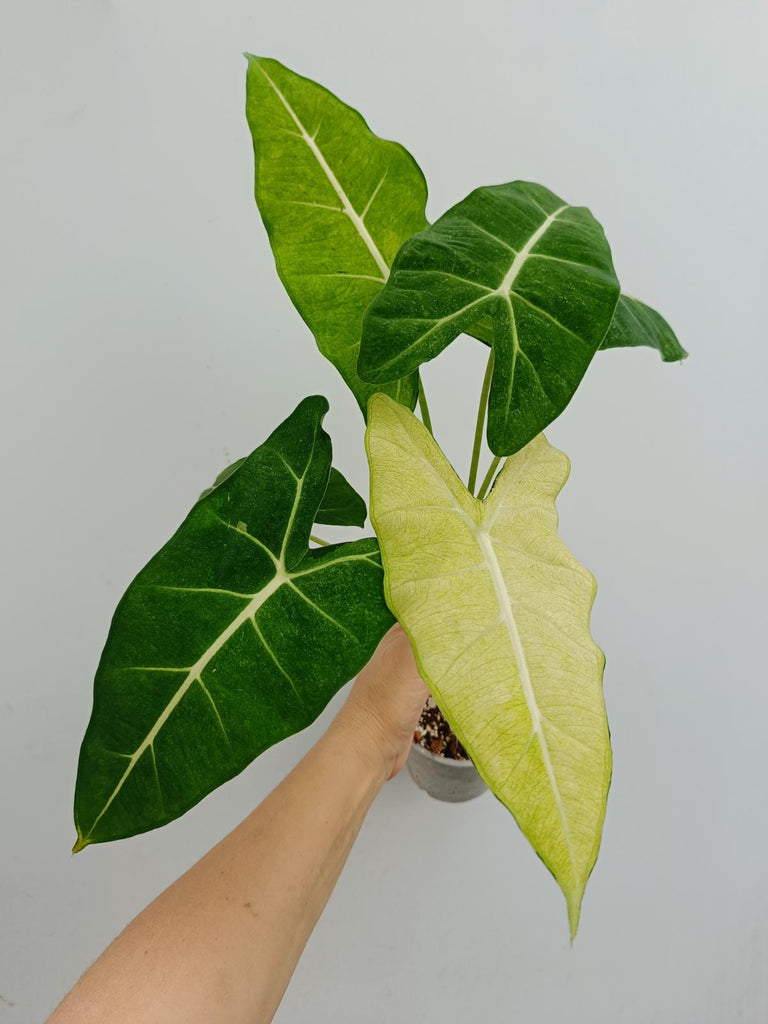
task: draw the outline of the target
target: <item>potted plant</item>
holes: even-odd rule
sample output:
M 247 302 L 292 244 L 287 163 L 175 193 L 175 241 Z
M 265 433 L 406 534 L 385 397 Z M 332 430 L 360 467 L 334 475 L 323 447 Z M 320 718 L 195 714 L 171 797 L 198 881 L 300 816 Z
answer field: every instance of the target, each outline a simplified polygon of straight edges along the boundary
M 414 159 L 399 145 L 376 137 L 359 114 L 322 87 L 272 60 L 248 57 L 247 115 L 254 142 L 256 197 L 282 282 L 321 350 L 343 375 L 367 421 L 365 440 L 371 475 L 370 516 L 376 535 L 331 545 L 315 534 L 324 524 L 363 527 L 367 504 L 332 464 L 331 441 L 321 424 L 329 405 L 319 396 L 305 398 L 254 452 L 227 469 L 197 501 L 175 534 L 136 576 L 117 606 L 95 679 L 93 711 L 81 748 L 75 797 L 76 849 L 153 829 L 174 819 L 244 768 L 269 746 L 311 724 L 335 693 L 362 668 L 396 617 L 409 636 L 422 674 L 446 721 L 423 724 L 455 756 L 467 753 L 482 780 L 512 814 L 565 893 L 572 936 L 576 931 L 583 892 L 598 852 L 611 770 L 611 749 L 602 692 L 603 656 L 589 634 L 595 580 L 558 538 L 555 500 L 568 475 L 568 459 L 548 443 L 541 431 L 566 407 L 597 351 L 618 346 L 651 346 L 668 362 L 686 355 L 661 315 L 621 291 L 603 229 L 587 209 L 571 205 L 540 185 L 518 181 L 476 189 L 431 225 L 425 220 L 426 182 Z M 488 347 L 468 483 L 460 481 L 434 438 L 419 368 L 464 332 Z M 491 462 L 478 488 L 484 433 Z

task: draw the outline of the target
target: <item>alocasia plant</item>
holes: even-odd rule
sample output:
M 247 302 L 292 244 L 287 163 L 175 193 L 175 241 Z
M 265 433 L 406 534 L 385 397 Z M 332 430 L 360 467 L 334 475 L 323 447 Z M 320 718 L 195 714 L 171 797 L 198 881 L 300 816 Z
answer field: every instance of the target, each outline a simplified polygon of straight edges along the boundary
M 604 231 L 592 214 L 539 185 L 518 181 L 478 188 L 430 226 L 425 217 L 426 183 L 415 161 L 400 145 L 377 138 L 359 114 L 322 87 L 270 59 L 248 57 L 247 116 L 254 142 L 256 195 L 282 281 L 322 352 L 338 369 L 367 418 L 366 445 L 371 474 L 371 519 L 377 536 L 330 545 L 313 534 L 315 524 L 363 527 L 367 505 L 331 463 L 331 441 L 320 425 L 328 404 L 323 397 L 307 397 L 252 454 L 226 468 L 202 494 L 176 533 L 136 576 L 117 607 L 96 676 L 92 716 L 81 747 L 75 802 L 76 849 L 157 828 L 179 816 L 276 742 L 306 727 L 367 660 L 394 618 L 402 622 L 430 691 L 489 787 L 512 814 L 565 893 L 572 936 L 577 927 L 584 887 L 597 857 L 611 771 L 611 749 L 602 691 L 603 655 L 591 637 L 589 622 L 596 583 L 558 538 L 555 500 L 568 475 L 568 461 L 540 433 L 567 406 L 596 352 L 609 347 L 655 347 L 666 362 L 686 356 L 668 323 L 655 310 L 621 292 Z M 467 485 L 461 482 L 434 437 L 418 369 L 464 332 L 489 346 Z M 477 488 L 484 430 L 492 456 L 486 476 Z

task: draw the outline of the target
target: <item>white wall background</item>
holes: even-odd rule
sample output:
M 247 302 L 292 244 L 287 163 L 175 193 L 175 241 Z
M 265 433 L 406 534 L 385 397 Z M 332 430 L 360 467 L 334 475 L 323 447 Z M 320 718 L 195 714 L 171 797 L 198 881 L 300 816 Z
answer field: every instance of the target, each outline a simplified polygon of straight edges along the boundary
M 607 653 L 606 692 L 615 750 L 615 773 L 600 860 L 587 890 L 579 938 L 569 949 L 563 898 L 506 813 L 488 796 L 462 808 L 431 803 L 402 775 L 378 799 L 278 1015 L 279 1024 L 451 1020 L 697 1024 L 764 1021 L 768 1015 L 768 798 L 768 690 L 765 671 L 766 202 L 765 53 L 768 9 L 760 0 L 478 0 L 474 3 L 220 0 L 40 0 L 35 4 L 4 4 L 0 13 L 2 266 L 2 607 L 0 1021 L 40 1021 L 105 945 L 143 905 L 239 821 L 297 761 L 324 723 L 281 745 L 178 822 L 158 832 L 71 857 L 71 807 L 78 745 L 89 715 L 92 678 L 114 605 L 134 573 L 172 532 L 199 491 L 232 458 L 249 451 L 307 393 L 327 393 L 339 466 L 363 489 L 366 483 L 357 409 L 282 292 L 252 198 L 250 142 L 243 114 L 244 50 L 275 56 L 359 106 L 378 133 L 404 142 L 426 170 L 434 217 L 478 184 L 528 177 L 593 208 L 606 227 L 624 284 L 668 315 L 692 356 L 684 366 L 663 366 L 651 351 L 603 353 L 549 437 L 572 456 L 573 474 L 560 503 L 563 535 L 600 582 L 593 632 Z M 464 472 L 481 369 L 479 346 L 460 342 L 426 371 L 438 436 Z

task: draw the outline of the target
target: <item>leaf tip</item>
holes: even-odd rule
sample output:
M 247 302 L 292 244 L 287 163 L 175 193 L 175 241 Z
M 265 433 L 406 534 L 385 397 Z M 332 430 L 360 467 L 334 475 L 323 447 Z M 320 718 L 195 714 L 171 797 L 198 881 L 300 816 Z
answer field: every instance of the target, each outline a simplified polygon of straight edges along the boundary
M 578 930 L 580 921 L 581 909 L 586 883 L 576 885 L 569 891 L 563 888 L 563 893 L 566 899 L 570 941 L 570 945 L 573 946 Z
M 678 351 L 664 359 L 665 362 L 676 362 L 681 364 L 688 359 L 689 355 L 688 351 L 681 346 L 680 345 Z
M 326 415 L 329 411 L 330 405 L 327 398 L 321 395 L 310 395 L 301 400 L 296 407 L 292 416 L 296 416 L 300 417 L 306 415 L 311 419 L 321 423 Z
M 77 839 L 72 848 L 72 854 L 76 854 L 91 844 L 91 841 L 83 835 L 78 825 L 77 830 Z
M 574 902 L 569 900 L 568 903 L 568 915 L 570 939 L 570 945 L 573 946 L 577 933 L 579 924 L 581 904 L 580 900 Z

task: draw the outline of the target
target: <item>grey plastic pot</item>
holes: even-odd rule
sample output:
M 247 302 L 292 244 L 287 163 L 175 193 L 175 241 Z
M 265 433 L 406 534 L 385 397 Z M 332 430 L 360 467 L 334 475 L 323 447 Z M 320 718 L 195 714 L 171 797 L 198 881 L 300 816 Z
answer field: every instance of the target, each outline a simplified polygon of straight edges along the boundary
M 407 763 L 409 773 L 418 786 L 436 799 L 448 802 L 462 802 L 473 799 L 482 794 L 487 789 L 471 760 L 456 760 L 433 754 L 417 743 L 413 743 Z

